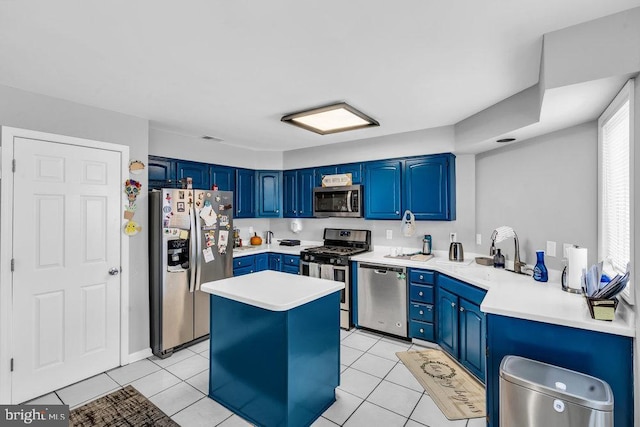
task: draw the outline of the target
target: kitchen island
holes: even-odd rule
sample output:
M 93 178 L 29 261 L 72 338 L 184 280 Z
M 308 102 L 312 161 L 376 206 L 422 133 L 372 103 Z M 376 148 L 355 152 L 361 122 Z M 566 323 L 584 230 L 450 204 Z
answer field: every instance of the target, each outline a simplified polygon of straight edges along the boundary
M 211 294 L 210 363 L 209 396 L 250 422 L 263 426 L 292 426 L 309 425 L 335 401 L 335 389 L 339 384 L 339 314 L 340 292 L 344 287 L 344 283 L 271 271 L 260 272 L 203 284 L 201 290 Z

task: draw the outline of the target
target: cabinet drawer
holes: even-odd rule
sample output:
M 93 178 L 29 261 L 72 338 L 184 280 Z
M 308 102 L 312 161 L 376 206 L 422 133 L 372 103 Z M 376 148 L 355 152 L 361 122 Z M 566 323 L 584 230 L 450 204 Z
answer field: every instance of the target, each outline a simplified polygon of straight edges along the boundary
M 286 264 L 282 267 L 282 271 L 286 273 L 293 274 L 299 274 L 299 268 L 298 266 L 290 265 L 286 265 Z
M 428 341 L 434 341 L 434 327 L 432 323 L 428 323 L 417 321 L 409 321 L 409 330 L 411 338 L 417 338 L 422 339 Z
M 420 270 L 410 270 L 410 282 L 415 283 L 428 284 L 432 285 L 435 283 L 434 276 L 434 272 L 430 271 Z
M 420 285 L 410 284 L 410 300 L 413 302 L 418 302 L 427 303 L 431 304 L 434 303 L 434 290 L 433 286 L 427 285 Z
M 233 260 L 233 267 L 234 269 L 238 268 L 247 267 L 253 267 L 255 257 L 253 256 L 247 256 L 243 257 L 235 258 Z
M 425 322 L 434 322 L 434 306 L 429 304 L 421 304 L 412 302 L 410 305 L 410 318 L 413 320 L 417 320 Z
M 251 265 L 249 266 L 241 267 L 233 269 L 233 273 L 234 277 L 235 277 L 248 274 L 253 273 L 253 266 Z
M 289 266 L 294 266 L 298 267 L 299 265 L 300 258 L 299 256 L 289 255 L 284 255 L 283 258 L 283 264 Z

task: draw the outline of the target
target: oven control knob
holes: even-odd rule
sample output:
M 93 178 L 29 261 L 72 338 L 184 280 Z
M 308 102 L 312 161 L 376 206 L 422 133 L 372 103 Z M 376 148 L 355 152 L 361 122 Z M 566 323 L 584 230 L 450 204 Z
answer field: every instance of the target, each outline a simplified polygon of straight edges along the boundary
M 332 264 L 334 264 L 336 262 L 335 259 L 331 259 L 328 261 Z

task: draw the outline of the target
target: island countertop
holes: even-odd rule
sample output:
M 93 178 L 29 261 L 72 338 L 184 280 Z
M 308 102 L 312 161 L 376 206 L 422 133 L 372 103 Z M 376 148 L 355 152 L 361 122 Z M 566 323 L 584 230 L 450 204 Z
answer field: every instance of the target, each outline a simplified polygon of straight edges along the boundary
M 298 276 L 276 271 L 265 270 L 251 274 L 229 278 L 202 284 L 201 291 L 272 311 L 287 311 L 345 288 L 345 284 L 341 282 L 303 276 Z

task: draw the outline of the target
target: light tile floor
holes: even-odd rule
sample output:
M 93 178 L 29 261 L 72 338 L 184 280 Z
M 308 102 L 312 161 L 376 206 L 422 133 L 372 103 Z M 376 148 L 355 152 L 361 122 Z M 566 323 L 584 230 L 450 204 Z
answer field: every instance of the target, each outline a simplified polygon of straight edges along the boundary
M 314 423 L 312 427 L 329 427 L 338 425 L 348 427 L 392 426 L 419 427 L 479 427 L 485 425 L 484 419 L 453 421 L 447 420 L 423 388 L 396 356 L 395 352 L 423 348 L 415 344 L 360 330 L 341 331 L 341 384 L 336 391 L 336 402 Z M 245 427 L 250 424 L 208 397 L 208 360 L 209 342 L 205 341 L 178 352 L 166 359 L 160 359 L 154 356 L 104 373 L 56 391 L 29 402 L 46 404 L 65 403 L 74 408 L 130 384 L 183 427 L 202 426 Z

